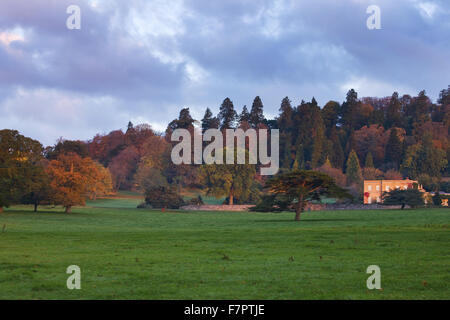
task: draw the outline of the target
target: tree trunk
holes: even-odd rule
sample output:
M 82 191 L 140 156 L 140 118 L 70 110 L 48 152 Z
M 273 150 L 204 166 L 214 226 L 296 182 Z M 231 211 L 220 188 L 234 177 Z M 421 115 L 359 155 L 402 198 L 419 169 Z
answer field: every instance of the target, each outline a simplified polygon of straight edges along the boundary
M 229 200 L 229 205 L 233 205 L 234 197 L 232 193 L 230 191 Z
M 402 203 L 401 207 L 402 211 L 405 207 L 405 203 Z
M 38 204 L 39 203 L 34 203 L 34 212 L 37 212 Z
M 71 209 L 72 207 L 71 206 L 67 206 L 66 208 L 65 206 L 65 213 L 71 213 Z
M 0 213 L 4 212 L 3 211 L 3 207 L 0 206 Z
M 298 202 L 295 207 L 296 214 L 295 217 L 295 221 L 300 221 L 301 213 L 303 212 L 304 206 L 303 200 L 303 196 L 299 196 Z

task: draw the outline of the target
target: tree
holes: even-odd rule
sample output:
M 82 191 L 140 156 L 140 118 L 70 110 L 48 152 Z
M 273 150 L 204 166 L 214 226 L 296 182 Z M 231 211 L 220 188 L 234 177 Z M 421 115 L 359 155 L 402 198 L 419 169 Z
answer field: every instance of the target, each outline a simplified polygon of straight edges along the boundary
M 37 141 L 19 134 L 17 130 L 0 130 L 0 212 L 3 212 L 3 207 L 7 207 L 12 204 L 20 202 L 20 199 L 33 187 L 33 183 L 31 177 L 35 174 L 36 168 L 40 163 L 43 157 L 43 146 Z
M 331 177 L 321 172 L 308 170 L 297 170 L 287 173 L 281 174 L 267 181 L 265 186 L 268 190 L 269 194 L 273 195 L 273 201 L 277 200 L 277 196 L 284 197 L 284 201 L 295 208 L 295 221 L 299 221 L 302 213 L 307 203 L 312 200 L 319 200 L 321 196 L 325 196 L 341 198 L 351 198 L 347 191 L 337 185 Z
M 341 169 L 333 168 L 330 161 L 327 158 L 327 161 L 321 166 L 315 169 L 314 170 L 322 172 L 333 178 L 338 186 L 343 187 L 347 186 L 347 179 L 345 175 L 342 171 Z
M 389 192 L 383 192 L 383 205 L 401 205 L 402 211 L 406 205 L 408 205 L 413 208 L 424 205 L 423 193 L 416 189 L 410 189 L 404 190 L 396 189 Z
M 403 144 L 398 135 L 397 130 L 396 128 L 392 128 L 389 137 L 389 139 L 386 145 L 385 158 L 385 162 L 391 163 L 394 165 L 395 169 L 398 169 L 400 162 L 402 158 Z
M 249 116 L 249 124 L 254 128 L 256 128 L 259 124 L 264 123 L 265 120 L 263 112 L 263 105 L 261 100 L 259 96 L 256 96 L 254 100 L 252 106 Z
M 358 110 L 360 106 L 361 102 L 358 100 L 358 96 L 355 90 L 352 89 L 347 92 L 346 101 L 342 105 L 340 112 L 340 123 L 347 129 L 352 129 L 356 130 L 360 128 L 357 127 L 358 115 Z
M 145 202 L 150 205 L 154 208 L 162 208 L 177 209 L 181 206 L 185 204 L 183 199 L 178 193 L 174 187 L 166 186 L 154 186 L 145 191 Z
M 375 166 L 378 167 L 382 164 L 385 157 L 385 147 L 388 138 L 382 125 L 371 125 L 369 126 L 364 126 L 360 129 L 354 132 L 354 143 L 353 147 L 360 159 L 365 159 L 370 151 L 372 156 L 373 160 Z
M 103 167 L 100 163 L 96 162 L 88 162 L 89 170 L 86 187 L 86 192 L 90 200 L 96 200 L 98 196 L 104 196 L 110 194 L 113 190 L 112 178 L 109 169 Z
M 66 213 L 70 213 L 73 206 L 85 204 L 85 197 L 90 194 L 97 194 L 103 192 L 107 192 L 109 187 L 108 176 L 107 172 L 103 170 L 99 170 L 100 165 L 96 163 L 90 158 L 81 158 L 78 154 L 72 153 L 59 155 L 56 160 L 51 160 L 46 170 L 50 181 L 50 187 L 52 191 L 52 200 L 54 204 L 63 206 Z
M 47 150 L 46 155 L 47 159 L 56 159 L 60 154 L 75 153 L 82 157 L 87 157 L 89 153 L 88 151 L 88 147 L 86 143 L 81 141 L 65 140 L 60 138 L 56 145 L 52 148 Z
M 366 167 L 362 169 L 362 175 L 365 180 L 377 180 L 382 178 L 383 177 L 383 173 L 381 170 L 371 167 Z
M 139 159 L 139 151 L 134 146 L 130 146 L 125 149 L 118 154 L 111 162 L 108 167 L 111 173 L 113 181 L 113 186 L 114 190 L 125 189 L 131 188 L 133 176 L 134 176 Z
M 446 167 L 448 162 L 446 152 L 443 150 L 436 148 L 433 143 L 431 136 L 429 134 L 425 134 L 421 142 L 412 146 L 408 147 L 404 160 L 401 166 L 401 170 L 407 175 L 413 178 L 417 178 L 422 172 L 432 177 L 440 177 Z
M 388 106 L 386 112 L 385 125 L 384 125 L 386 129 L 388 129 L 392 127 L 401 127 L 402 125 L 402 116 L 401 112 L 402 106 L 397 92 L 394 92 L 391 98 Z
M 86 178 L 87 174 L 81 157 L 74 153 L 60 155 L 56 160 L 51 160 L 46 170 L 50 180 L 50 186 L 54 195 L 53 199 L 55 204 L 62 205 L 65 209 L 65 213 L 70 213 L 73 205 L 85 205 L 84 193 L 87 180 Z
M 237 119 L 237 114 L 234 108 L 232 101 L 228 98 L 226 98 L 223 102 L 220 108 L 219 115 L 218 113 L 218 118 L 220 122 L 220 129 L 229 129 L 233 128 Z
M 346 165 L 346 170 L 347 182 L 350 184 L 356 184 L 358 185 L 362 183 L 362 175 L 358 157 L 355 151 L 353 150 L 352 150 L 348 158 Z
M 330 134 L 331 130 L 335 128 L 339 120 L 340 104 L 334 101 L 330 101 L 325 104 L 325 105 L 321 111 L 324 124 L 327 130 L 327 134 L 330 138 Z
M 243 109 L 240 115 L 239 116 L 239 123 L 241 124 L 245 122 L 249 123 L 250 119 L 250 113 L 249 113 L 247 108 L 245 104 L 243 108 Z
M 332 164 L 335 168 L 343 169 L 345 160 L 345 157 L 341 142 L 339 138 L 339 135 L 337 130 L 333 128 L 330 134 L 331 136 L 331 141 L 330 139 L 331 145 L 331 151 L 330 160 Z
M 301 144 L 299 145 L 298 145 L 295 156 L 295 158 L 294 162 L 292 166 L 292 169 L 296 170 L 300 170 L 305 169 L 304 152 L 303 145 Z
M 384 173 L 384 179 L 387 180 L 399 180 L 403 179 L 403 178 L 402 174 L 398 171 L 394 169 L 390 169 Z
M 231 150 L 224 147 L 223 152 L 224 157 L 223 164 L 205 164 L 200 169 L 200 175 L 205 185 L 206 185 L 207 193 L 217 197 L 228 196 L 229 200 L 229 205 L 234 205 L 234 197 L 240 198 L 244 198 L 249 195 L 256 173 L 255 165 L 248 164 L 248 158 L 249 156 L 247 151 L 245 151 L 246 157 L 246 164 L 236 164 L 237 150 Z M 233 164 L 225 164 L 226 152 L 234 152 L 234 160 Z
M 441 206 L 442 204 L 442 198 L 439 193 L 440 192 L 435 192 L 435 193 L 432 198 L 432 201 L 435 206 Z
M 50 181 L 48 176 L 45 170 L 44 160 L 39 164 L 30 168 L 29 174 L 27 176 L 27 187 L 20 201 L 21 204 L 30 204 L 34 206 L 34 212 L 37 212 L 38 205 L 45 204 L 50 204 L 52 201 L 52 190 L 50 187 Z
M 371 152 L 368 152 L 366 156 L 365 162 L 365 166 L 363 167 L 368 168 L 374 168 L 373 158 Z
M 219 121 L 217 117 L 213 117 L 213 114 L 209 108 L 207 108 L 205 112 L 205 114 L 202 120 L 201 121 L 202 127 L 202 131 L 205 132 L 206 130 L 214 128 L 215 129 L 219 128 Z

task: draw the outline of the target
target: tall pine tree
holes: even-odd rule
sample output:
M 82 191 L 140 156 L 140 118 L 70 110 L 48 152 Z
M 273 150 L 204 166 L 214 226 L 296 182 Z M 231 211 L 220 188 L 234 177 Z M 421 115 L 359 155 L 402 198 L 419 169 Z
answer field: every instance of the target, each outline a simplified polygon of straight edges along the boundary
M 220 123 L 220 129 L 230 129 L 234 128 L 237 118 L 237 114 L 234 108 L 233 102 L 227 97 L 223 102 L 220 108 L 219 114 L 218 116 Z
M 363 179 L 358 157 L 355 151 L 351 149 L 346 165 L 346 171 L 347 181 L 349 185 L 354 184 L 361 184 Z
M 263 104 L 259 96 L 258 96 L 254 99 L 250 113 L 249 120 L 250 125 L 254 128 L 256 128 L 259 124 L 264 123 L 265 119 L 263 113 Z

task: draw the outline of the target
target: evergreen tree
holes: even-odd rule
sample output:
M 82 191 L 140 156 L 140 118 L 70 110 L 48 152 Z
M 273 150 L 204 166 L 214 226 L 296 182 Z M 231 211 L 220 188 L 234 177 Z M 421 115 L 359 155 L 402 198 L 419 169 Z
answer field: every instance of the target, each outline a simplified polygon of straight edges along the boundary
M 133 124 L 130 120 L 127 126 L 127 132 L 133 129 Z
M 392 127 L 401 127 L 402 125 L 402 117 L 401 110 L 402 106 L 397 92 L 394 92 L 391 98 L 388 106 L 386 111 L 386 115 L 384 127 L 388 129 Z
M 358 157 L 355 151 L 353 150 L 352 150 L 349 155 L 346 165 L 346 172 L 347 180 L 349 184 L 357 184 L 357 185 L 362 183 L 362 174 L 360 166 Z
M 237 114 L 234 108 L 232 101 L 228 98 L 226 98 L 221 105 L 219 113 L 218 118 L 220 122 L 220 129 L 230 129 L 234 128 L 235 123 L 237 119 Z
M 398 169 L 400 162 L 402 158 L 403 143 L 400 140 L 398 136 L 397 130 L 396 128 L 392 128 L 390 134 L 389 139 L 386 146 L 385 155 L 385 162 L 394 164 L 396 170 L 397 169 Z
M 336 129 L 333 129 L 330 135 L 331 137 L 332 147 L 331 152 L 332 150 L 331 157 L 331 162 L 334 168 L 337 168 L 342 170 L 344 166 L 345 157 L 344 153 L 338 133 Z
M 207 108 L 205 112 L 205 114 L 202 120 L 201 121 L 202 127 L 202 131 L 204 132 L 209 129 L 217 129 L 219 126 L 219 121 L 217 117 L 213 117 L 213 114 L 209 108 Z
M 293 123 L 293 109 L 290 101 L 288 97 L 283 98 L 283 99 L 279 110 L 280 114 L 276 120 L 277 121 L 277 125 L 280 131 L 280 154 L 284 155 L 282 159 L 281 166 L 284 168 L 291 168 L 292 160 L 292 147 L 293 143 L 292 139 Z
M 252 106 L 249 117 L 249 122 L 252 127 L 255 128 L 259 125 L 258 124 L 264 123 L 265 119 L 263 113 L 263 105 L 261 100 L 259 96 L 256 96 L 254 100 Z
M 193 126 L 193 123 L 196 121 L 191 117 L 190 113 L 189 108 L 183 108 L 180 112 L 178 122 L 178 126 L 176 127 L 180 128 L 187 129 Z
M 304 149 L 302 144 L 300 144 L 297 148 L 294 162 L 292 168 L 294 170 L 303 170 L 305 167 L 304 153 Z
M 340 106 L 338 102 L 333 101 L 329 101 L 323 108 L 321 111 L 323 120 L 325 126 L 327 131 L 327 135 L 330 139 L 330 135 L 331 131 L 335 128 L 339 120 L 339 118 Z
M 239 123 L 241 123 L 245 122 L 249 123 L 250 119 L 250 113 L 249 113 L 247 108 L 245 104 L 242 111 L 242 112 L 239 117 Z
M 358 110 L 359 112 L 361 102 L 358 99 L 357 93 L 353 88 L 347 92 L 346 101 L 342 104 L 340 117 L 340 121 L 344 128 L 348 130 L 359 130 L 358 121 Z
M 374 168 L 373 157 L 371 152 L 369 151 L 366 156 L 365 163 L 365 168 Z

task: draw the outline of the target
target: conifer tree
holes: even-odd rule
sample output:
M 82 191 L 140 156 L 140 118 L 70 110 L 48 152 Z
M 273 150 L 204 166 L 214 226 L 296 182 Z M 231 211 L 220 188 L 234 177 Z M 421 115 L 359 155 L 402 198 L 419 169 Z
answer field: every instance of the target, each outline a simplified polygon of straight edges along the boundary
M 249 117 L 249 122 L 252 127 L 255 128 L 259 125 L 258 124 L 264 123 L 265 119 L 263 113 L 263 105 L 261 100 L 259 96 L 256 96 L 254 100 L 252 106 Z
M 362 181 L 362 174 L 360 166 L 358 157 L 355 151 L 351 149 L 346 165 L 346 173 L 348 184 L 360 184 Z
M 365 166 L 363 167 L 368 168 L 374 168 L 373 157 L 371 152 L 368 152 L 366 156 L 365 162 Z
M 249 113 L 247 108 L 245 104 L 242 111 L 242 112 L 239 117 L 239 123 L 248 122 L 250 121 L 250 113 Z
M 226 98 L 221 105 L 218 117 L 220 122 L 220 129 L 232 129 L 235 125 L 235 123 L 237 119 L 237 114 L 234 108 L 233 102 L 228 98 Z
M 219 122 L 217 118 L 218 117 L 213 117 L 213 114 L 209 108 L 207 108 L 205 112 L 205 114 L 202 120 L 201 120 L 203 132 L 209 129 L 217 129 L 219 126 Z

